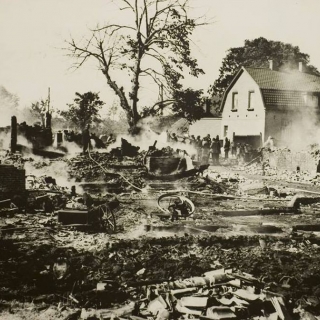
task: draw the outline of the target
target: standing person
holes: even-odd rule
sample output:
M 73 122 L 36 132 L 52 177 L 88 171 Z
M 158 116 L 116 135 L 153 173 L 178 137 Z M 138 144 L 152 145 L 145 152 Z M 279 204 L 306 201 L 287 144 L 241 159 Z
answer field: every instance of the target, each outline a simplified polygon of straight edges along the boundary
M 225 158 L 226 159 L 228 159 L 228 155 L 230 150 L 230 141 L 226 136 L 224 146 Z
M 218 166 L 219 164 L 219 157 L 221 153 L 221 145 L 219 135 L 216 136 L 216 140 L 218 144 L 217 146 L 218 148 L 219 153 L 218 151 L 217 162 Z
M 202 158 L 201 160 L 202 164 L 208 164 L 209 162 L 210 153 L 210 149 L 211 139 L 209 133 L 207 136 L 203 138 L 202 143 Z
M 240 160 L 240 151 L 241 153 L 240 143 L 237 143 L 236 148 L 236 156 L 237 160 Z
M 248 160 L 249 153 L 248 148 L 248 144 L 244 144 L 244 154 L 243 158 L 244 162 L 247 162 Z
M 240 160 L 243 164 L 244 161 L 245 153 L 245 146 L 242 142 L 239 147 L 239 156 Z
M 236 157 L 236 146 L 234 142 L 235 141 L 231 141 L 230 145 L 231 149 L 231 155 L 234 157 Z
M 166 131 L 167 141 L 168 143 L 171 142 L 171 136 L 169 131 L 167 129 Z
M 219 160 L 220 144 L 216 137 L 215 139 L 213 139 L 210 147 L 211 149 L 212 155 L 213 165 L 217 165 L 219 164 Z
M 248 144 L 247 147 L 247 161 L 251 161 L 253 156 L 253 148 L 251 144 Z
M 209 147 L 212 141 L 211 140 L 210 134 L 207 134 L 206 138 L 209 143 Z
M 194 135 L 191 135 L 189 139 L 189 144 L 194 147 L 196 147 L 196 140 Z
M 192 160 L 196 160 L 197 154 L 196 144 L 196 140 L 194 135 L 191 135 L 189 138 L 189 145 L 193 148 L 189 148 L 192 150 L 190 150 L 191 154 L 191 158 Z
M 195 145 L 197 152 L 197 160 L 200 161 L 201 161 L 201 157 L 202 145 L 202 141 L 200 135 L 198 135 L 195 141 Z

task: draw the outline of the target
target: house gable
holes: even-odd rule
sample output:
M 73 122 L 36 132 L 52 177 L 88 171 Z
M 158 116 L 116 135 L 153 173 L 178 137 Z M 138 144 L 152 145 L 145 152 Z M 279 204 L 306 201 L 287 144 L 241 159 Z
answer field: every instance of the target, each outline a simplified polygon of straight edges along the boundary
M 239 136 L 262 136 L 264 133 L 265 111 L 264 104 L 259 86 L 257 84 L 246 70 L 243 67 L 238 73 L 234 80 L 229 87 L 225 95 L 223 104 L 222 121 L 223 136 L 227 136 L 231 139 L 234 135 Z
M 247 110 L 248 111 L 260 110 L 261 107 L 264 107 L 261 93 L 259 85 L 255 81 L 243 66 L 237 74 L 227 89 L 224 95 L 222 103 L 222 116 L 224 117 L 225 112 L 238 112 L 238 116 L 239 115 L 247 114 Z

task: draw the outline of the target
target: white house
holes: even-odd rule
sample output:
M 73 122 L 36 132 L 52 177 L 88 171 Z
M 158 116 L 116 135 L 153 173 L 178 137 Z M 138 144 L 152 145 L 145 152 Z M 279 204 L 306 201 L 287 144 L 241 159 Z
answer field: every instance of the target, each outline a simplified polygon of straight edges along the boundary
M 246 142 L 258 147 L 270 136 L 274 137 L 276 141 L 279 145 L 286 144 L 287 140 L 294 134 L 296 128 L 309 122 L 303 120 L 311 121 L 315 118 L 319 118 L 320 77 L 308 74 L 302 72 L 302 64 L 299 65 L 299 71 L 287 72 L 282 72 L 273 70 L 273 63 L 270 63 L 270 68 L 256 68 L 242 67 L 236 75 L 226 91 L 224 95 L 221 107 L 222 112 L 221 133 L 221 137 L 227 136 L 237 142 Z

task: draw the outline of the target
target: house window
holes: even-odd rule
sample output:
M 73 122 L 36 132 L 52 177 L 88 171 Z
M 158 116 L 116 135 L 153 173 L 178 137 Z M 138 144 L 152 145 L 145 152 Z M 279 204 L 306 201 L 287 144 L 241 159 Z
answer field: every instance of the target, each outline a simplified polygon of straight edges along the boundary
M 254 105 L 255 101 L 254 100 L 255 96 L 255 92 L 253 91 L 249 91 L 248 94 L 248 110 L 254 110 Z
M 226 124 L 224 127 L 224 137 L 227 137 L 228 133 L 228 127 Z
M 233 92 L 232 95 L 232 111 L 237 111 L 238 107 L 238 92 Z

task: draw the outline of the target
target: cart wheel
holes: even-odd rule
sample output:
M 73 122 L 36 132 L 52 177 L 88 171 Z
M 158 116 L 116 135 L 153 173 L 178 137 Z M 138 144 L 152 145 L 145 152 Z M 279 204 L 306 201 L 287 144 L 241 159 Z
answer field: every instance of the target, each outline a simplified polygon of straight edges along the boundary
M 102 224 L 105 229 L 110 233 L 114 233 L 116 230 L 116 222 L 115 217 L 112 211 L 108 206 L 109 205 L 104 204 L 99 206 L 99 212 L 101 219 Z

